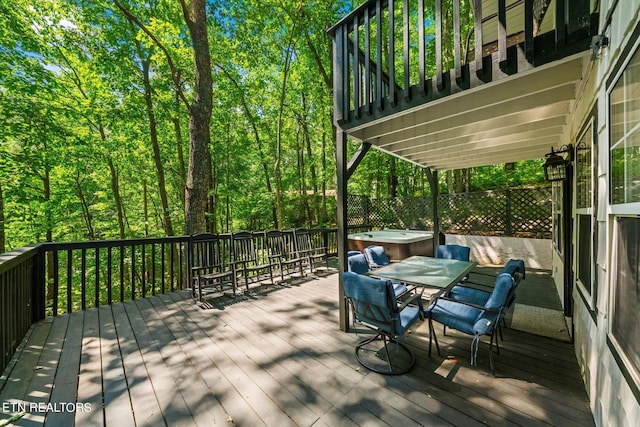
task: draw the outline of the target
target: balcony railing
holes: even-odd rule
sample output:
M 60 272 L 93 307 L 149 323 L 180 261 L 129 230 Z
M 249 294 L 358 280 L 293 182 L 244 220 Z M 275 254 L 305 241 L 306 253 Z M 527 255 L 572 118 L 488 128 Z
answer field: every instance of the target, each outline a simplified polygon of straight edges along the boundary
M 45 243 L 33 245 L 0 255 L 0 373 L 6 367 L 18 346 L 32 324 L 46 317 L 150 296 L 187 288 L 191 286 L 190 269 L 193 265 L 190 248 L 193 240 L 191 236 L 64 243 Z M 309 231 L 315 247 L 327 247 L 327 255 L 335 255 L 337 251 L 336 229 L 314 229 Z M 266 263 L 267 254 L 265 232 L 254 232 L 253 235 L 260 261 Z M 220 234 L 228 257 L 232 257 L 230 248 L 231 234 Z M 283 231 L 286 244 L 293 245 L 293 231 Z
M 334 117 L 339 124 L 347 128 L 409 108 L 586 50 L 590 47 L 591 36 L 597 32 L 597 14 L 590 12 L 590 1 L 549 0 L 398 0 L 370 0 L 353 11 L 329 30 L 334 40 L 333 66 L 334 76 Z M 547 10 L 549 4 L 556 6 L 552 11 Z

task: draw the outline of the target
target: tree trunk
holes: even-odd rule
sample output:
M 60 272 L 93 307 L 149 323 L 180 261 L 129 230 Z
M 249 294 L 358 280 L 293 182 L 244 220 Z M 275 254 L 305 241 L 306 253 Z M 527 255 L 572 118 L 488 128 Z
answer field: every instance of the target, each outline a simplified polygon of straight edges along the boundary
M 194 98 L 189 110 L 190 116 L 189 124 L 190 146 L 188 174 L 187 183 L 185 191 L 185 234 L 195 234 L 205 231 L 206 223 L 206 213 L 211 172 L 210 143 L 210 123 L 212 107 L 212 84 L 211 63 L 207 33 L 206 0 L 191 0 L 191 16 L 189 16 L 186 4 L 182 1 L 184 15 L 189 28 L 194 54 L 195 69 Z
M 392 156 L 389 159 L 389 171 L 387 177 L 388 191 L 389 197 L 393 198 L 397 197 L 397 192 L 398 178 L 396 168 L 396 158 Z
M 119 231 L 119 235 L 120 239 L 125 239 L 125 230 L 124 219 L 123 210 L 124 212 L 122 201 L 119 192 L 119 181 L 117 171 L 111 157 L 107 155 L 108 166 L 110 171 L 110 175 L 111 187 L 115 202 L 116 206 L 118 223 Z
M 176 106 L 175 117 L 172 119 L 174 127 L 177 151 L 177 155 L 179 164 L 179 171 L 178 171 L 180 186 L 179 196 L 182 203 L 183 210 L 185 203 L 185 192 L 184 190 L 186 185 L 187 169 L 183 152 L 183 143 L 181 126 L 180 121 L 180 110 L 179 98 L 176 93 Z
M 161 200 L 163 227 L 167 236 L 172 236 L 174 235 L 170 213 L 168 204 L 168 200 L 165 182 L 164 169 L 162 163 L 157 131 L 157 124 L 153 105 L 152 94 L 152 88 L 150 83 L 149 68 L 149 60 L 142 57 L 141 51 L 137 51 L 142 64 L 142 68 L 144 91 L 144 96 L 149 124 L 150 137 L 155 165 L 158 184 L 158 189 Z

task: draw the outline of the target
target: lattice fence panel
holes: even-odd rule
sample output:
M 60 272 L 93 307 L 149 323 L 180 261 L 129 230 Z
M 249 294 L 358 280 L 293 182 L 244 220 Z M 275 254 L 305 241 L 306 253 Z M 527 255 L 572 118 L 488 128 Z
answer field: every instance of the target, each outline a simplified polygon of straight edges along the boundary
M 472 234 L 477 233 L 485 235 L 504 235 L 507 228 L 505 215 L 507 203 L 506 195 L 502 192 L 495 192 L 491 191 L 478 193 L 462 193 L 442 196 L 439 200 L 439 209 L 441 221 L 440 227 L 442 232 L 453 234 Z
M 551 238 L 552 218 L 551 188 L 546 187 L 533 189 L 526 191 L 511 191 L 511 210 L 510 210 L 513 235 L 520 237 L 528 237 Z
M 552 225 L 551 210 L 551 190 L 548 186 L 530 189 L 513 189 L 501 191 L 494 191 L 439 195 L 440 230 L 445 233 L 456 234 L 496 235 L 524 237 L 550 238 Z M 348 204 L 349 226 L 363 225 L 378 229 L 388 228 L 433 229 L 432 206 L 432 198 L 413 198 L 369 199 L 363 196 L 349 195 Z

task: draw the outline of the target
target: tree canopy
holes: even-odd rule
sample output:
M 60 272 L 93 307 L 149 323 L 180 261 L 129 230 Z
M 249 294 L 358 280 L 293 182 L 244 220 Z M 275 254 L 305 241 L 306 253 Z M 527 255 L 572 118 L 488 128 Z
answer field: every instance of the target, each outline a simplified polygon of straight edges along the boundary
M 63 241 L 157 236 L 205 231 L 222 232 L 332 224 L 335 217 L 332 190 L 335 186 L 334 131 L 332 126 L 331 41 L 325 30 L 358 4 L 344 0 L 222 0 L 217 2 L 154 0 L 142 3 L 125 0 L 72 1 L 66 0 L 18 1 L 0 3 L 0 145 L 0 252 L 35 241 Z M 350 192 L 372 196 L 424 195 L 429 189 L 422 170 L 372 149 L 348 185 Z M 467 188 L 529 183 L 536 166 L 496 178 L 491 168 L 472 170 Z M 189 218 L 190 204 L 198 205 L 203 218 Z M 442 175 L 442 187 L 446 189 L 447 175 Z M 201 228 L 188 225 L 202 222 Z

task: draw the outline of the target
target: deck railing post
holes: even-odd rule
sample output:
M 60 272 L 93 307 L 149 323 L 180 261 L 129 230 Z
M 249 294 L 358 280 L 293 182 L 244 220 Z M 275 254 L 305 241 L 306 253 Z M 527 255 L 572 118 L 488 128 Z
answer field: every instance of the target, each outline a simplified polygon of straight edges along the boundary
M 46 296 L 46 252 L 40 247 L 37 254 L 34 258 L 32 269 L 32 285 L 31 294 L 32 316 L 32 322 L 34 323 L 45 318 Z

